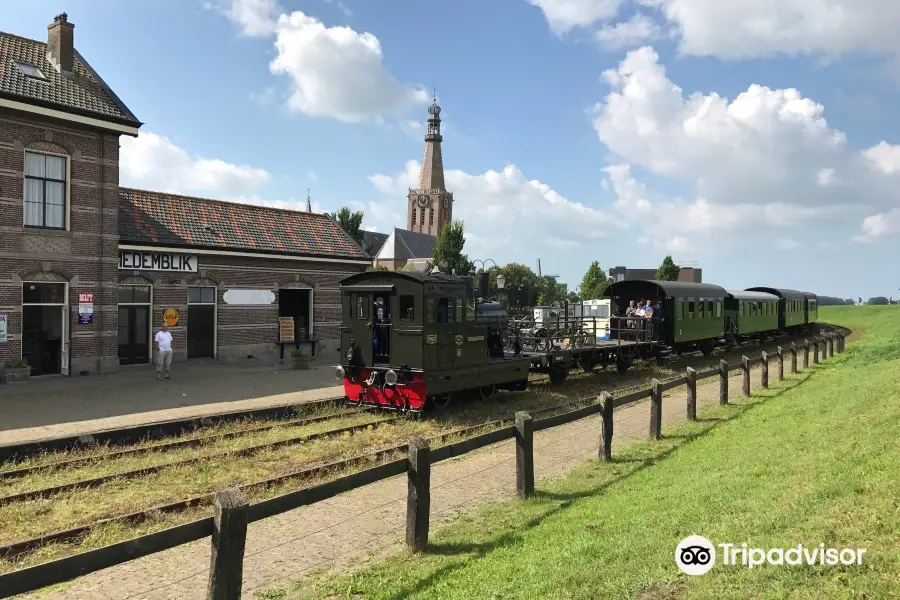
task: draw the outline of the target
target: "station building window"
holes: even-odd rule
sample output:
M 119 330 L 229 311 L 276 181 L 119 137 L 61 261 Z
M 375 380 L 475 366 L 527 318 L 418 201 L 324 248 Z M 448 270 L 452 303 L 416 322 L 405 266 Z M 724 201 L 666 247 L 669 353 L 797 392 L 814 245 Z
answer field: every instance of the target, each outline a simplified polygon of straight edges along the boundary
M 56 229 L 67 229 L 66 217 L 67 157 L 63 156 L 32 152 L 26 152 L 24 171 L 25 178 L 24 201 L 24 226 L 29 227 Z

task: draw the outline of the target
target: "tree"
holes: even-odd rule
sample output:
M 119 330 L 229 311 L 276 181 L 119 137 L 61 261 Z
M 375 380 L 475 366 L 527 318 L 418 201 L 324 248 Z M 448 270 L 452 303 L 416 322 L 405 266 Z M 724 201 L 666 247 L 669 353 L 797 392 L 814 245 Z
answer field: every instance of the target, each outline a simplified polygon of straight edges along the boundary
M 340 227 L 361 246 L 364 246 L 364 238 L 362 228 L 361 230 L 364 213 L 362 211 L 352 212 L 349 208 L 345 206 L 335 213 L 331 213 L 330 217 L 337 222 Z M 366 248 L 367 253 L 371 253 L 371 248 Z
M 546 306 L 562 306 L 565 301 L 568 290 L 567 284 L 557 282 L 554 277 L 545 275 L 538 278 L 539 293 L 537 301 L 539 305 Z
M 502 296 L 497 285 L 497 275 L 502 273 L 505 280 L 502 295 L 512 307 L 526 307 L 534 305 L 536 299 L 541 289 L 539 279 L 536 273 L 528 266 L 516 263 L 510 263 L 501 267 L 491 267 L 488 271 L 490 275 L 490 298 L 498 299 Z
M 867 305 L 889 305 L 888 298 L 879 296 L 877 297 L 873 297 L 868 300 Z
M 580 303 L 583 299 L 577 294 L 573 291 L 569 291 L 566 299 L 569 304 L 575 304 Z
M 600 267 L 598 261 L 593 261 L 583 278 L 578 290 L 578 294 L 582 300 L 588 300 L 601 298 L 608 285 L 606 275 Z
M 855 303 L 857 302 L 852 299 L 845 299 L 844 302 L 845 305 L 849 305 L 851 306 L 857 304 Z
M 427 264 L 426 269 L 430 272 L 437 270 L 445 274 L 468 275 L 473 269 L 473 265 L 463 253 L 465 242 L 463 222 L 454 220 L 450 223 L 445 224 L 435 241 L 432 259 Z
M 373 271 L 389 271 L 389 269 L 388 268 L 381 265 L 374 265 L 376 266 L 369 265 L 371 266 L 367 267 L 366 271 L 370 272 Z
M 661 281 L 677 281 L 680 269 L 677 265 L 675 265 L 671 257 L 671 256 L 666 256 L 657 270 L 656 275 L 656 280 Z
M 397 269 L 396 270 L 396 271 L 401 272 L 416 272 L 417 270 L 415 263 L 409 262 L 408 261 L 405 265 Z

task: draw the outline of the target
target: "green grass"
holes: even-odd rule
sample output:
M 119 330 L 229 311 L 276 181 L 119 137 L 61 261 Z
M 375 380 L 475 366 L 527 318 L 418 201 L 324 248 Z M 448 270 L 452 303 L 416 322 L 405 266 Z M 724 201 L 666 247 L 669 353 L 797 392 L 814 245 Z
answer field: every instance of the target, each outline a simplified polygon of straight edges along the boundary
M 404 553 L 349 575 L 312 577 L 282 589 L 268 590 L 261 598 L 471 599 L 546 598 L 636 598 L 640 599 L 721 598 L 900 598 L 900 383 L 900 311 L 895 307 L 824 307 L 821 320 L 848 326 L 865 334 L 862 340 L 848 344 L 846 352 L 766 390 L 701 412 L 701 420 L 664 431 L 663 441 L 615 448 L 613 464 L 587 463 L 559 481 L 541 482 L 535 499 L 478 507 L 432 536 L 428 554 L 414 556 Z M 718 543 L 728 542 L 766 548 L 809 546 L 868 548 L 861 566 L 769 566 L 751 569 L 719 565 L 702 577 L 683 576 L 673 561 L 677 542 L 694 533 Z

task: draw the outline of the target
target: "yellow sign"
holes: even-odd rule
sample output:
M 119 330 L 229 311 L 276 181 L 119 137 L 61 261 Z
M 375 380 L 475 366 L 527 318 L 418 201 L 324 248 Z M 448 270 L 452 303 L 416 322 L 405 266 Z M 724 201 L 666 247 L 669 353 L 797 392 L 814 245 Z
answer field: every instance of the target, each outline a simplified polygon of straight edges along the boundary
M 428 335 L 426 339 L 426 343 L 430 345 L 433 345 L 437 343 L 437 336 L 435 335 Z
M 179 320 L 179 314 L 177 310 L 173 309 L 167 309 L 163 314 L 163 321 L 166 325 L 170 326 L 174 326 L 178 324 Z

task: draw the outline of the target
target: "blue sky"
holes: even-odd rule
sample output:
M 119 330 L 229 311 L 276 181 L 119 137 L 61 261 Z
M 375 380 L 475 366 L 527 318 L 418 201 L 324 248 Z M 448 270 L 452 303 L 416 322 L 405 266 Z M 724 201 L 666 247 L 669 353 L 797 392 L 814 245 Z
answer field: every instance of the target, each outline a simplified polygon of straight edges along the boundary
M 706 280 L 734 289 L 768 284 L 845 297 L 900 294 L 900 278 L 880 267 L 900 249 L 900 204 L 894 191 L 900 178 L 900 126 L 894 114 L 900 76 L 899 8 L 885 0 L 784 0 L 773 13 L 752 0 L 713 3 L 703 0 L 315 0 L 10 0 L 17 10 L 3 12 L 0 29 L 42 40 L 52 16 L 65 10 L 75 25 L 76 46 L 145 125 L 138 140 L 123 140 L 121 183 L 163 191 L 300 208 L 310 187 L 315 209 L 331 211 L 345 204 L 367 211 L 363 225 L 385 231 L 404 224 L 406 187 L 415 176 L 423 146 L 421 124 L 433 85 L 443 108 L 445 169 L 456 200 L 455 216 L 466 221 L 470 258 L 541 265 L 574 288 L 593 259 L 603 266 L 655 267 L 667 253 L 677 260 L 700 262 Z

